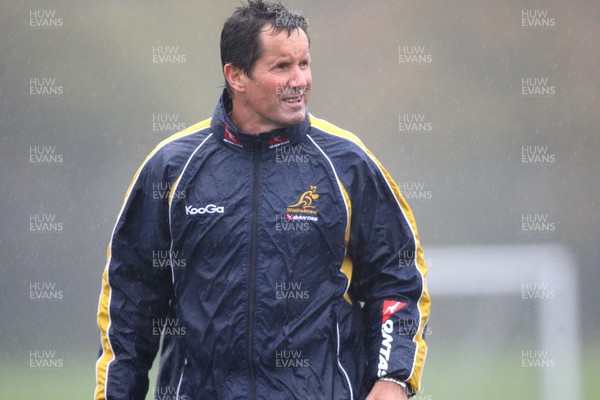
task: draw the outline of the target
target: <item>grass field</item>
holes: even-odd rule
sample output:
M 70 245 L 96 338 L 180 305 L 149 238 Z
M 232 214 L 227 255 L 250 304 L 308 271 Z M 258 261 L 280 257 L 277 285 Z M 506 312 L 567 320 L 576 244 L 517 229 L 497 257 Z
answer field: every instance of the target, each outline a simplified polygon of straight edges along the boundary
M 438 354 L 430 352 L 423 381 L 423 391 L 413 399 L 420 400 L 470 400 L 541 399 L 540 390 L 541 369 L 522 369 L 516 355 L 519 351 L 506 351 L 496 355 L 493 360 L 488 359 L 477 361 L 477 354 L 473 355 L 459 363 L 460 357 L 450 352 L 442 355 L 438 350 Z M 62 358 L 62 366 L 53 368 L 31 368 L 28 354 L 25 359 L 3 356 L 0 362 L 0 399 L 38 399 L 51 400 L 92 399 L 94 383 L 94 353 L 89 356 L 66 356 Z M 581 371 L 582 399 L 596 400 L 600 391 L 600 380 L 597 375 L 600 370 L 600 345 L 590 346 L 583 346 Z M 151 399 L 154 383 L 152 379 L 147 399 Z M 151 376 L 156 375 L 151 370 Z

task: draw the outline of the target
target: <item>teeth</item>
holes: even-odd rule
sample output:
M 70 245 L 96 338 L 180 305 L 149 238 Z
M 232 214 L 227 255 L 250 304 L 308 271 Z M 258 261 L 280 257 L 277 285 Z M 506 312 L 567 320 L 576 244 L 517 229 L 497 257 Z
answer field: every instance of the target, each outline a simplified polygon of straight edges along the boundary
M 290 103 L 297 103 L 301 101 L 301 97 L 297 97 L 299 98 L 292 98 L 283 100 L 287 102 Z

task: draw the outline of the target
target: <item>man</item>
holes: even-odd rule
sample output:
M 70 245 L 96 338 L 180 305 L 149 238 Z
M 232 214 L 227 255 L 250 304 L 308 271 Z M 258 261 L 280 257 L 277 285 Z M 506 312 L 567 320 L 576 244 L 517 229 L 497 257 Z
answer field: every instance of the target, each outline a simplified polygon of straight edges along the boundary
M 381 400 L 404 399 L 418 391 L 426 350 L 423 334 L 430 309 L 425 282 L 426 267 L 412 214 L 388 173 L 355 136 L 307 113 L 306 105 L 311 86 L 309 43 L 306 20 L 280 5 L 251 0 L 226 20 L 221 37 L 221 54 L 226 87 L 212 118 L 164 140 L 146 159 L 133 179 L 110 241 L 98 313 L 102 345 L 97 365 L 96 399 L 143 399 L 148 389 L 148 371 L 159 348 L 160 332 L 164 334 L 157 398 L 203 399 L 356 399 Z

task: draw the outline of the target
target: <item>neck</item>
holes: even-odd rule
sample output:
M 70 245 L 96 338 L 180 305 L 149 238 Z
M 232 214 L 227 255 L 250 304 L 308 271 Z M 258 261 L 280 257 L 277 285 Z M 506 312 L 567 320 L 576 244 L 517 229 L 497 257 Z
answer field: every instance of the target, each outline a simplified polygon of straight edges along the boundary
M 256 115 L 249 107 L 245 107 L 240 100 L 234 97 L 232 100 L 232 108 L 230 118 L 236 127 L 238 129 L 248 134 L 256 135 L 278 129 L 283 128 L 272 123 L 266 123 L 260 120 L 260 116 Z

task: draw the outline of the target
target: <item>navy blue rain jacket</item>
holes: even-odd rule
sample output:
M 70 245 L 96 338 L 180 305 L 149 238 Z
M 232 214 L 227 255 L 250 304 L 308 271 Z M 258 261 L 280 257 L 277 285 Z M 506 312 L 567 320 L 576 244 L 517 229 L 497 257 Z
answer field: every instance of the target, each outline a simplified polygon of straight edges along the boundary
M 198 123 L 160 143 L 143 162 L 130 185 L 109 244 L 98 311 L 101 347 L 96 367 L 96 399 L 144 399 L 149 387 L 148 372 L 163 340 L 158 383 L 152 390 L 156 399 L 217 400 L 250 399 L 363 399 L 378 378 L 386 376 L 405 382 L 411 392 L 418 392 L 426 351 L 423 334 L 430 310 L 425 280 L 427 270 L 412 213 L 389 174 L 354 135 L 310 115 L 299 125 L 258 135 L 249 135 L 238 130 L 226 115 L 232 104 L 225 92 L 211 119 Z

